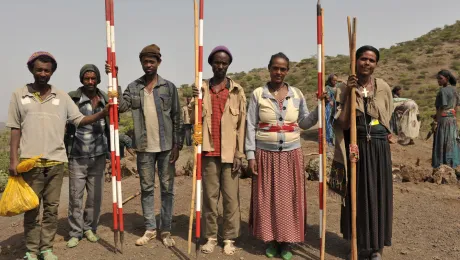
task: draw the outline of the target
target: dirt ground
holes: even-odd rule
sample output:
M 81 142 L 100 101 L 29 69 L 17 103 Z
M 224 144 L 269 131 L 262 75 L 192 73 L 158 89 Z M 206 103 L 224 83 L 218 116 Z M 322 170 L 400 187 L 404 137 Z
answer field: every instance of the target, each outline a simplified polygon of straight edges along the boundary
M 456 185 L 440 185 L 423 182 L 394 182 L 394 210 L 393 245 L 385 249 L 384 254 L 385 259 L 460 259 L 460 187 Z M 144 232 L 140 196 L 124 204 L 125 230 L 124 254 L 113 254 L 113 243 L 111 199 L 111 185 L 106 183 L 104 194 L 104 203 L 98 233 L 101 238 L 100 243 L 91 243 L 83 239 L 77 248 L 71 249 L 66 248 L 69 228 L 67 221 L 67 210 L 68 182 L 64 183 L 59 218 L 59 226 L 54 249 L 60 259 L 86 259 L 90 260 L 105 259 L 195 259 L 194 244 L 192 246 L 192 255 L 187 255 L 187 239 L 192 183 L 190 176 L 176 177 L 175 188 L 176 192 L 172 234 L 176 241 L 176 247 L 168 249 L 163 246 L 160 240 L 156 240 L 143 247 L 134 246 L 134 240 Z M 267 259 L 264 255 L 264 245 L 248 234 L 248 217 L 251 181 L 243 178 L 240 182 L 240 191 L 242 218 L 242 235 L 237 242 L 237 246 L 241 248 L 233 257 L 224 256 L 219 246 L 212 255 L 198 255 L 202 259 Z M 319 259 L 318 220 L 318 182 L 307 181 L 308 209 L 308 229 L 305 243 L 294 247 L 295 259 Z M 327 216 L 326 259 L 345 259 L 349 248 L 349 243 L 343 239 L 339 232 L 340 210 L 340 198 L 331 194 L 327 199 Z M 22 220 L 21 215 L 13 218 L 0 218 L 0 244 L 1 248 L 0 259 L 21 259 L 25 251 Z M 431 142 L 417 140 L 415 145 L 403 147 L 398 144 L 391 144 L 394 167 L 408 165 L 417 171 L 428 173 L 432 171 L 430 166 L 431 156 Z M 306 155 L 317 151 L 316 132 L 304 134 L 303 146 L 306 159 L 305 163 L 316 155 Z M 123 180 L 123 194 L 125 198 L 139 191 L 139 178 L 130 177 Z M 193 151 L 185 147 L 177 167 L 181 169 Z M 155 192 L 157 219 L 159 212 L 159 187 Z

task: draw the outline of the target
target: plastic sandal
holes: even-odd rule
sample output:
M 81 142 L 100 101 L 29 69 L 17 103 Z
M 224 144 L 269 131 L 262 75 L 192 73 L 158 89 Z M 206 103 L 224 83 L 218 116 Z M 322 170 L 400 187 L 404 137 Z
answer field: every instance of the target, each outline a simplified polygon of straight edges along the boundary
M 224 245 L 223 251 L 225 255 L 231 256 L 234 255 L 237 249 L 234 245 L 234 241 L 232 240 L 225 240 L 223 241 Z
M 269 244 L 267 249 L 266 249 L 265 253 L 268 258 L 272 258 L 276 256 L 278 253 L 279 246 L 277 242 L 274 241 Z
M 41 255 L 43 260 L 58 260 L 58 257 L 53 253 L 51 249 L 47 250 L 41 251 Z
M 208 238 L 208 240 L 206 244 L 201 247 L 201 252 L 205 254 L 209 254 L 213 252 L 217 244 L 217 239 L 215 238 Z
M 72 237 L 72 238 L 68 240 L 67 245 L 68 248 L 72 248 L 76 247 L 79 243 L 79 239 L 76 237 Z
M 86 230 L 88 231 L 84 232 L 84 234 L 88 241 L 93 242 L 93 243 L 98 241 L 99 239 L 99 237 L 95 235 L 92 231 L 93 230 Z
M 29 260 L 38 260 L 38 256 L 37 255 L 33 253 L 27 252 L 25 257 L 24 258 L 24 259 Z

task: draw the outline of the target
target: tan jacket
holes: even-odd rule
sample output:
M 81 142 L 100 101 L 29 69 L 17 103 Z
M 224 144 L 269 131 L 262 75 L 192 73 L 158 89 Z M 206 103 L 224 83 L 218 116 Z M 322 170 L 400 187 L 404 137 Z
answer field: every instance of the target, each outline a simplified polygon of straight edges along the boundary
M 229 95 L 225 105 L 221 121 L 221 157 L 222 163 L 233 163 L 234 158 L 245 158 L 244 151 L 245 127 L 246 121 L 246 99 L 244 89 L 238 84 L 229 78 L 227 78 L 230 83 Z M 214 151 L 214 147 L 211 136 L 211 122 L 212 108 L 211 99 L 209 93 L 209 80 L 203 80 L 203 102 L 202 106 L 203 128 L 203 140 L 202 151 Z M 194 119 L 195 107 L 193 104 L 190 118 L 193 125 L 194 123 Z

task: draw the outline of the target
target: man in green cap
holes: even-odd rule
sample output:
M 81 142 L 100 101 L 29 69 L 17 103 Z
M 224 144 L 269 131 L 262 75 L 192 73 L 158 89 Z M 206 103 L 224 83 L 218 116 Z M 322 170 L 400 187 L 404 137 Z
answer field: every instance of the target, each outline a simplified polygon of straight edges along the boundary
M 89 242 L 97 242 L 99 238 L 95 235 L 98 224 L 100 214 L 104 181 L 105 160 L 109 151 L 108 147 L 110 134 L 108 117 L 100 119 L 92 124 L 76 128 L 71 124 L 67 124 L 65 139 L 67 154 L 69 161 L 69 215 L 68 219 L 70 227 L 70 239 L 67 243 L 67 247 L 71 248 L 76 247 L 84 235 Z M 76 90 L 69 93 L 69 95 L 78 107 L 80 111 L 83 115 L 92 115 L 102 111 L 108 102 L 108 95 L 96 86 L 101 82 L 100 72 L 94 64 L 85 64 L 80 71 L 80 81 L 83 85 Z M 83 207 L 83 196 L 86 187 L 87 197 L 84 209 Z
M 161 211 L 160 224 L 161 238 L 164 245 L 169 247 L 174 246 L 175 242 L 171 236 L 171 228 L 174 198 L 175 163 L 183 144 L 183 121 L 181 115 L 181 108 L 177 89 L 174 84 L 158 75 L 157 71 L 161 63 L 161 57 L 160 48 L 154 43 L 143 48 L 139 55 L 140 62 L 145 74 L 139 78 L 130 83 L 119 99 L 119 112 L 122 113 L 131 110 L 134 123 L 134 132 L 133 147 L 136 151 L 137 157 L 137 167 L 140 179 L 141 189 L 141 200 L 146 231 L 135 243 L 139 246 L 146 245 L 149 241 L 156 238 L 157 230 L 154 207 L 155 166 L 158 170 L 161 192 Z M 110 71 L 110 67 L 106 65 L 106 73 Z M 121 88 L 117 87 L 120 96 Z

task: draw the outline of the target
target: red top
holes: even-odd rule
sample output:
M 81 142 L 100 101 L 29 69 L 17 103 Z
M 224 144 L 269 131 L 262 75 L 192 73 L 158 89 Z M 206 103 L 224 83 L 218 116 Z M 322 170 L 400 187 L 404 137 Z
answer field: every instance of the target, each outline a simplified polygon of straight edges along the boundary
M 210 95 L 212 108 L 211 123 L 211 136 L 214 148 L 214 151 L 204 152 L 204 156 L 221 156 L 221 120 L 225 106 L 229 93 L 229 88 L 227 80 L 220 84 L 226 84 L 226 87 L 221 88 L 220 92 L 216 92 L 214 87 L 211 85 L 209 93 Z

